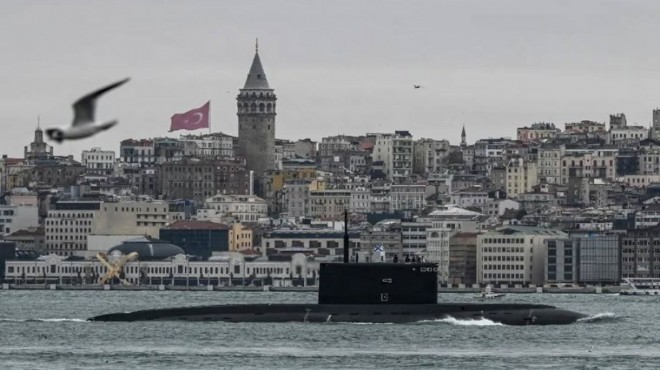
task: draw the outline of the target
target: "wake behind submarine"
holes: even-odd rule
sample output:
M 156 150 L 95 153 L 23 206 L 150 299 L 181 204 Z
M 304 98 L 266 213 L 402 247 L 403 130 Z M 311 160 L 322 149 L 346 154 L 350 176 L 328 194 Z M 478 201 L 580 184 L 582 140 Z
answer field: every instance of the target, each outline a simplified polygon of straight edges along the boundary
M 214 305 L 144 310 L 131 312 L 106 314 L 90 318 L 89 321 L 109 321 L 118 322 L 178 320 L 185 321 L 262 322 L 320 322 L 405 323 L 444 319 L 450 317 L 460 320 L 475 320 L 486 319 L 506 325 L 560 325 L 574 323 L 587 315 L 546 305 L 505 303 L 497 304 L 453 303 L 438 303 L 437 265 L 432 263 L 349 263 L 348 237 L 347 226 L 344 227 L 344 263 L 324 263 L 320 264 L 318 304 L 248 304 Z

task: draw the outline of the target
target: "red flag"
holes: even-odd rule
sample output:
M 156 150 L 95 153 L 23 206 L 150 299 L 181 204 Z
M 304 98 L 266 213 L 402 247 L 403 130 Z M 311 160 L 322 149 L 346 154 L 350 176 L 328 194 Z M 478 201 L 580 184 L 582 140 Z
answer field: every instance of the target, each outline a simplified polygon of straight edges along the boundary
M 209 101 L 200 108 L 196 108 L 184 113 L 174 114 L 171 118 L 171 123 L 170 132 L 178 130 L 196 130 L 202 128 L 209 128 L 209 117 L 210 101 Z

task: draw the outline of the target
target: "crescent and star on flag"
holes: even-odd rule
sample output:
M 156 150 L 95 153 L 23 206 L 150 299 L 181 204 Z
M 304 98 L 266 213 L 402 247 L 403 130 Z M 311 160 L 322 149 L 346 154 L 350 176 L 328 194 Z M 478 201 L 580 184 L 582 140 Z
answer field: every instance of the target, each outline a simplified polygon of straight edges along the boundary
M 200 107 L 192 109 L 184 113 L 180 113 L 174 114 L 171 118 L 171 123 L 170 132 L 180 130 L 194 130 L 202 128 L 210 128 L 210 119 L 209 115 L 210 105 L 210 100 Z

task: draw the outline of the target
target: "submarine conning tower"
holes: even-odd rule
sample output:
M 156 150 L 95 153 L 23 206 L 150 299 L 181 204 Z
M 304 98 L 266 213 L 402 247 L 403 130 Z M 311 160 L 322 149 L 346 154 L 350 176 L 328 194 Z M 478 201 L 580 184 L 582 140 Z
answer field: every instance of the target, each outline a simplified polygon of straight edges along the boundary
M 437 278 L 438 264 L 430 263 L 349 263 L 348 214 L 345 210 L 344 219 L 344 263 L 320 263 L 318 304 L 436 304 L 438 291 Z

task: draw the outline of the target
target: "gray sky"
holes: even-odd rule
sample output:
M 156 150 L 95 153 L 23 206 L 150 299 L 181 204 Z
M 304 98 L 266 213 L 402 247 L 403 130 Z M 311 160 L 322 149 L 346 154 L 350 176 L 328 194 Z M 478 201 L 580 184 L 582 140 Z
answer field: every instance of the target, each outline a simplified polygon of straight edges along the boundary
M 465 121 L 469 143 L 481 137 L 514 136 L 516 127 L 542 121 L 559 124 L 586 119 L 607 121 L 610 113 L 625 112 L 629 123 L 650 124 L 652 109 L 660 105 L 660 1 L 291 1 L 22 1 L 0 0 L 0 84 L 1 118 L 6 131 L 0 137 L 1 152 L 18 157 L 32 138 L 38 114 L 43 128 L 70 123 L 72 102 L 89 91 L 128 76 L 133 80 L 99 100 L 98 118 L 119 118 L 119 125 L 88 140 L 54 145 L 56 154 L 74 154 L 78 159 L 82 149 L 98 146 L 118 151 L 120 139 L 165 136 L 178 137 L 178 133 L 167 134 L 170 116 L 202 105 L 210 98 L 212 130 L 237 134 L 235 96 L 243 85 L 254 54 L 254 38 L 259 37 L 261 57 L 269 82 L 278 96 L 277 138 L 310 138 L 317 140 L 326 135 L 410 130 L 415 137 L 432 137 L 458 143 L 461 125 Z M 423 84 L 423 89 L 413 89 L 412 84 Z

